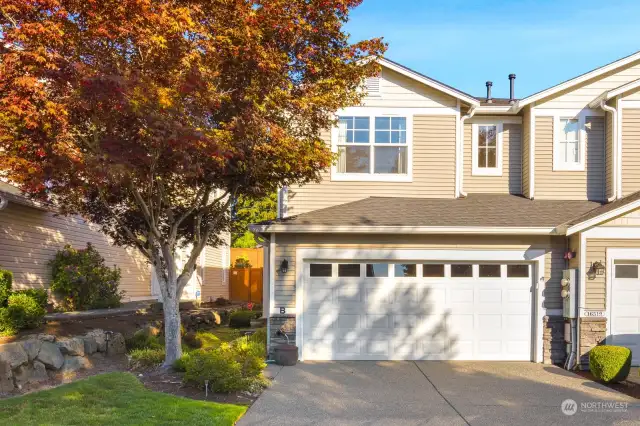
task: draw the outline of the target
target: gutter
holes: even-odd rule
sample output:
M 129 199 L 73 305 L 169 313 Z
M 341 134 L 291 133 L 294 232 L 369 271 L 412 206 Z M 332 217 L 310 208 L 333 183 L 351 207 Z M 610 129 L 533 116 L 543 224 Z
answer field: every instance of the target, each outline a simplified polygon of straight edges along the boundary
M 463 190 L 463 179 L 464 171 L 463 173 L 464 159 L 464 122 L 475 114 L 477 107 L 476 105 L 472 105 L 467 114 L 460 118 L 460 128 L 458 134 L 458 151 L 457 161 L 458 163 L 456 168 L 458 177 L 458 192 L 457 196 L 460 197 L 466 198 L 468 194 Z
M 611 197 L 607 198 L 607 202 L 610 203 L 618 198 L 618 189 L 617 168 L 618 157 L 617 153 L 618 141 L 618 132 L 617 109 L 607 105 L 606 102 L 606 97 L 601 99 L 599 105 L 604 111 L 609 111 L 612 115 L 612 140 L 613 145 L 612 149 L 613 155 L 613 174 L 612 178 L 613 182 L 613 194 Z M 605 145 L 605 159 L 606 157 L 606 143 Z
M 455 227 L 433 226 L 361 226 L 362 225 L 350 226 L 314 225 L 286 225 L 275 223 L 276 224 L 256 225 L 250 225 L 249 229 L 255 233 L 305 233 L 362 234 L 463 234 L 494 235 L 498 234 L 507 235 L 562 235 L 556 227 Z

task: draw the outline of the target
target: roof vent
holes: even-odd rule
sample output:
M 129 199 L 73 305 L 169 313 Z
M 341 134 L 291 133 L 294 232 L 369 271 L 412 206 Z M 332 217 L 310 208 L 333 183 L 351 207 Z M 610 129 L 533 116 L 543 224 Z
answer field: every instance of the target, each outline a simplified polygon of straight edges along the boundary
M 491 81 L 487 81 L 486 83 L 487 91 L 486 101 L 487 103 L 491 103 L 493 102 L 491 92 L 491 88 L 493 83 Z
M 510 104 L 515 104 L 514 89 L 516 75 L 514 74 L 509 74 L 510 86 Z
M 368 96 L 380 96 L 380 78 L 378 77 L 371 77 L 366 79 L 365 84 Z

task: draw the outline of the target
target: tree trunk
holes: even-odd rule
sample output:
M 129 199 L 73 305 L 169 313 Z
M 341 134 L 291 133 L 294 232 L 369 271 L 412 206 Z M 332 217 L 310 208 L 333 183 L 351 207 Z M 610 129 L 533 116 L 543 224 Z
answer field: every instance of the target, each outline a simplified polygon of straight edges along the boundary
M 174 295 L 170 295 L 166 298 L 163 298 L 164 325 L 165 337 L 165 359 L 164 366 L 171 366 L 174 362 L 174 361 L 182 357 L 181 336 L 181 321 L 179 309 L 179 297 L 170 297 Z M 168 287 L 176 288 L 177 286 L 175 282 L 173 285 L 169 285 Z

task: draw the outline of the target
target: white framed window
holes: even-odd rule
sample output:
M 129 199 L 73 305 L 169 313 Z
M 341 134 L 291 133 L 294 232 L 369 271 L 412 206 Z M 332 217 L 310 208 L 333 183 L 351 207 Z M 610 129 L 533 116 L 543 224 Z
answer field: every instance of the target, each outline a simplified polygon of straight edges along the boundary
M 407 182 L 411 181 L 411 162 L 412 116 L 386 114 L 381 111 L 368 114 L 340 115 L 338 126 L 332 134 L 332 143 L 334 150 L 338 155 L 337 163 L 332 170 L 332 180 L 355 181 L 382 181 Z
M 472 175 L 483 176 L 502 176 L 503 170 L 503 141 L 503 122 L 480 122 L 472 124 Z
M 565 117 L 561 116 L 554 116 L 553 166 L 553 171 L 583 171 L 585 168 L 585 158 L 586 154 L 585 147 L 585 133 L 584 126 L 585 120 L 584 116 Z

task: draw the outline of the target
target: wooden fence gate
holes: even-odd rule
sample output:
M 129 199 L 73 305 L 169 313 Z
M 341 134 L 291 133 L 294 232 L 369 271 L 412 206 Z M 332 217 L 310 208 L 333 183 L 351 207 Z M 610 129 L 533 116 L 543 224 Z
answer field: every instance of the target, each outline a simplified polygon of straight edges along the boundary
M 257 268 L 230 268 L 230 278 L 229 283 L 230 287 L 229 292 L 229 299 L 233 301 L 244 301 L 256 303 L 263 303 L 263 267 Z

